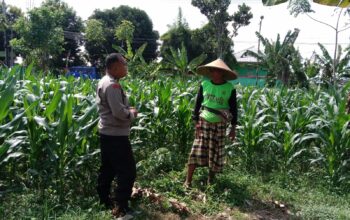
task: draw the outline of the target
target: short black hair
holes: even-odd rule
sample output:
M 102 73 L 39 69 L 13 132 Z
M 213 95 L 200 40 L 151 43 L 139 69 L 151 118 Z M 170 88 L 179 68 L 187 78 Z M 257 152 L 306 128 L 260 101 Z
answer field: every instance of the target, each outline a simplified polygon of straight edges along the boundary
M 113 63 L 120 61 L 123 56 L 121 55 L 123 54 L 117 53 L 113 53 L 109 54 L 106 58 L 105 63 L 107 69 L 111 69 L 109 68 L 111 67 Z

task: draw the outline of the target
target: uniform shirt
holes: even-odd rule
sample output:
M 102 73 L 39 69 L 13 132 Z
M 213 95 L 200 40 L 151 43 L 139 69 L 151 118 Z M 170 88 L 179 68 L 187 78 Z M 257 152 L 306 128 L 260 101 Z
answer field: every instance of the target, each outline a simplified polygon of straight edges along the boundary
M 99 132 L 104 135 L 117 136 L 128 136 L 130 133 L 130 129 L 131 123 L 135 116 L 129 111 L 129 106 L 128 99 L 124 93 L 121 86 L 118 81 L 107 73 L 98 83 L 97 90 L 96 101 L 100 118 L 98 125 Z

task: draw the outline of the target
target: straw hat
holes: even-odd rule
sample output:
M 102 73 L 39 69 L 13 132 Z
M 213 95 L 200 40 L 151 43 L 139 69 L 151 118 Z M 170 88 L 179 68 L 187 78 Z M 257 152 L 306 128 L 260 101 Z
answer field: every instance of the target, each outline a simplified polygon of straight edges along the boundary
M 224 75 L 224 78 L 227 80 L 233 80 L 237 78 L 238 74 L 230 69 L 224 62 L 223 60 L 219 58 L 219 59 L 212 61 L 212 62 L 202 66 L 199 66 L 197 69 L 197 73 L 205 76 L 210 77 L 210 70 L 213 68 L 221 70 L 221 71 Z

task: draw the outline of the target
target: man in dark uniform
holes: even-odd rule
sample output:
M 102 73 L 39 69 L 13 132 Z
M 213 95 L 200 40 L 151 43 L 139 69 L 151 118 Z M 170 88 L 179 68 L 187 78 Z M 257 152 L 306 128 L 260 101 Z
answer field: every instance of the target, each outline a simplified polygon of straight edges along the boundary
M 137 115 L 137 110 L 129 106 L 128 99 L 118 81 L 127 75 L 127 63 L 124 57 L 118 53 L 111 53 L 106 59 L 106 75 L 98 82 L 96 99 L 100 120 L 98 125 L 100 138 L 101 158 L 101 165 L 98 178 L 98 184 L 97 189 L 101 203 L 108 208 L 112 208 L 115 215 L 119 217 L 124 215 L 130 210 L 128 205 L 131 195 L 133 186 L 136 176 L 136 167 L 129 139 L 130 129 L 131 123 Z M 110 195 L 112 182 L 115 177 L 117 178 L 117 186 L 114 190 L 115 194 L 115 198 L 113 202 Z

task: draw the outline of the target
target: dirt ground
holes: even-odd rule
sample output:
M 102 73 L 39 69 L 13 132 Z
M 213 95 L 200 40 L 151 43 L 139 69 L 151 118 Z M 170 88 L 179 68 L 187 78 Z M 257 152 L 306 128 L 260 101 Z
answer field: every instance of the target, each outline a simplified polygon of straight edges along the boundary
M 177 200 L 173 200 L 165 198 L 161 195 L 156 193 L 151 189 L 134 188 L 133 195 L 134 199 L 142 197 L 147 199 L 151 203 L 155 204 L 155 207 L 160 206 L 165 200 L 170 201 L 172 208 L 176 212 L 169 212 L 165 213 L 160 211 L 150 211 L 143 205 L 137 208 L 143 213 L 139 216 L 135 216 L 135 219 L 141 219 L 164 220 L 162 219 L 171 220 L 178 220 L 182 219 L 193 220 L 232 220 L 236 219 L 249 220 L 269 220 L 300 219 L 298 216 L 292 214 L 288 205 L 280 201 L 262 201 L 253 199 L 248 201 L 247 199 L 242 207 L 228 207 L 223 211 L 212 216 L 208 216 L 192 213 L 185 203 Z M 194 197 L 195 200 L 202 199 L 203 195 L 196 193 Z

